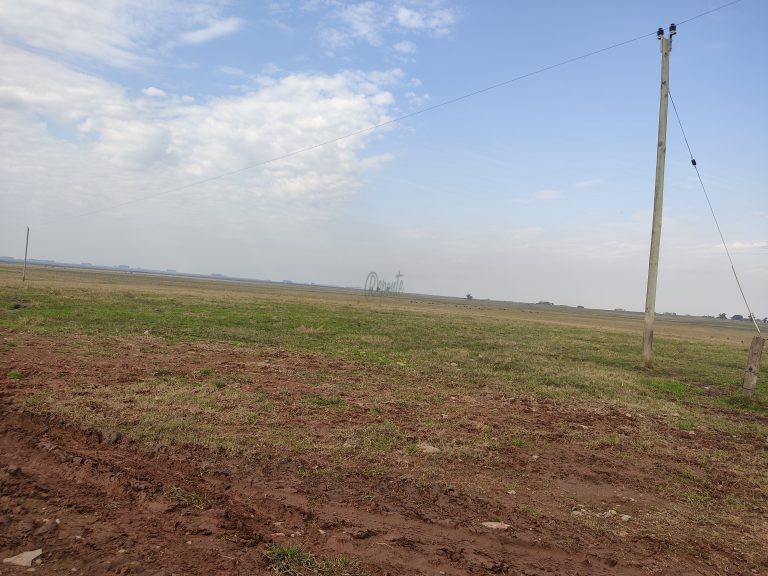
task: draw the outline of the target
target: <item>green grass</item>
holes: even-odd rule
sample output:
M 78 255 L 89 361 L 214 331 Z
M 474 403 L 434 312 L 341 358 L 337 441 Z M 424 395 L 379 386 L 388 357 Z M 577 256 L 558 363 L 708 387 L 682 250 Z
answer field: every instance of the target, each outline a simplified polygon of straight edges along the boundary
M 266 558 L 273 571 L 277 574 L 287 576 L 311 575 L 324 576 L 366 576 L 365 572 L 360 566 L 358 562 L 343 555 L 330 559 L 318 558 L 297 545 L 272 545 L 265 552 Z
M 311 394 L 307 396 L 306 401 L 311 404 L 318 407 L 340 407 L 344 405 L 344 400 L 340 398 L 336 397 L 323 397 L 319 395 L 315 394 Z
M 21 380 L 22 378 L 22 374 L 19 370 L 13 369 L 7 373 L 7 377 L 14 380 Z
M 653 389 L 661 392 L 662 397 L 671 397 L 677 399 L 683 399 L 687 396 L 693 394 L 691 387 L 682 382 L 676 380 L 660 378 L 648 378 L 643 382 L 648 386 Z
M 518 510 L 523 513 L 533 518 L 538 518 L 543 515 L 542 511 L 534 507 L 529 505 L 522 504 L 518 506 Z
M 728 405 L 726 399 L 736 393 L 745 353 L 737 347 L 699 341 L 682 345 L 676 340 L 657 338 L 655 343 L 656 367 L 648 371 L 639 357 L 641 334 L 611 331 L 609 327 L 585 327 L 506 320 L 503 315 L 435 314 L 353 302 L 292 302 L 255 298 L 210 300 L 197 297 L 96 290 L 58 291 L 30 288 L 24 294 L 31 302 L 27 308 L 10 311 L 5 305 L 18 299 L 18 290 L 0 286 L 0 325 L 14 330 L 47 333 L 76 333 L 125 336 L 141 335 L 146 331 L 171 341 L 196 340 L 282 348 L 291 351 L 312 352 L 371 365 L 382 364 L 437 373 L 447 380 L 472 386 L 490 381 L 503 390 L 538 394 L 551 398 L 596 397 L 608 400 L 654 397 L 673 402 L 701 402 L 703 396 L 693 386 L 700 383 L 715 385 L 726 392 L 726 397 L 711 402 Z M 738 406 L 744 409 L 761 408 L 766 397 L 763 392 L 751 403 Z M 200 369 L 201 378 L 213 376 L 212 368 Z

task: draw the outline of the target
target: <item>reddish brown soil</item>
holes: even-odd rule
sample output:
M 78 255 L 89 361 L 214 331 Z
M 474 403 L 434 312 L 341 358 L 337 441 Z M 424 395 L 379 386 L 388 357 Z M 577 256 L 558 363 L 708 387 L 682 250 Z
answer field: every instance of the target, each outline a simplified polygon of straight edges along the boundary
M 61 338 L 14 335 L 19 344 L 0 363 L 4 375 L 12 365 L 35 377 L 30 380 L 3 379 L 0 403 L 0 558 L 42 547 L 44 561 L 34 568 L 40 574 L 273 574 L 264 553 L 271 544 L 296 544 L 322 558 L 343 554 L 359 560 L 369 575 L 463 574 L 566 575 L 721 574 L 705 562 L 710 546 L 733 561 L 727 574 L 755 574 L 764 568 L 715 540 L 723 540 L 714 526 L 712 542 L 688 542 L 684 551 L 669 548 L 675 534 L 666 541 L 637 529 L 628 539 L 578 522 L 567 512 L 528 516 L 513 504 L 491 500 L 439 483 L 427 483 L 396 468 L 384 477 L 351 476 L 338 479 L 308 479 L 298 472 L 306 466 L 323 466 L 323 461 L 300 462 L 263 455 L 237 456 L 197 446 L 163 446 L 126 439 L 108 430 L 85 429 L 54 416 L 23 409 L 18 401 L 30 391 L 55 387 L 74 377 L 90 378 L 86 364 L 98 366 L 96 378 L 106 385 L 134 380 L 152 371 L 159 355 L 179 353 L 171 346 L 144 354 L 132 349 L 117 357 L 73 357 L 54 351 L 67 343 Z M 614 506 L 634 516 L 664 503 L 649 489 L 660 469 L 654 459 L 629 464 L 570 447 L 555 433 L 540 450 L 542 466 L 532 471 L 521 461 L 515 463 L 541 502 L 566 492 L 583 503 L 604 509 Z M 579 426 L 609 431 L 625 429 L 628 435 L 636 425 L 620 413 L 584 414 L 548 406 L 533 409 L 522 400 L 517 407 L 533 429 L 558 430 Z M 181 344 L 206 358 L 199 366 L 236 364 L 241 368 L 254 352 Z M 323 364 L 326 368 L 345 369 L 340 361 L 269 353 L 277 366 Z M 263 376 L 288 388 L 297 384 L 278 368 Z M 451 474 L 472 477 L 476 463 L 452 462 Z M 506 532 L 483 528 L 480 522 L 499 518 L 514 524 Z M 0 574 L 20 574 L 27 569 L 0 565 Z M 747 512 L 757 527 L 764 509 L 752 508 Z M 711 443 L 719 440 L 702 436 L 690 441 Z

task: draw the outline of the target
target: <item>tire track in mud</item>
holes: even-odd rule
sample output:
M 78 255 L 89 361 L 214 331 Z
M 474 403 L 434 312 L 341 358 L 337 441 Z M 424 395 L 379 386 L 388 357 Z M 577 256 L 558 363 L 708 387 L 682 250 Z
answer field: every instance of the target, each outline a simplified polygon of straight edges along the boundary
M 542 535 L 524 527 L 498 533 L 439 516 L 458 518 L 468 505 L 482 506 L 437 487 L 429 498 L 393 479 L 390 491 L 378 490 L 384 505 L 373 511 L 342 498 L 330 498 L 321 487 L 308 489 L 294 480 L 290 466 L 249 462 L 197 447 L 154 447 L 120 439 L 120 434 L 78 429 L 55 418 L 7 408 L 0 408 L 0 533 L 0 551 L 4 557 L 29 549 L 44 548 L 43 563 L 35 569 L 41 573 L 123 574 L 272 574 L 263 554 L 270 543 L 291 543 L 324 557 L 344 554 L 360 560 L 369 574 L 570 574 L 641 574 L 640 569 L 618 565 L 610 554 L 595 550 L 573 554 L 547 546 Z M 416 503 L 421 507 L 421 513 L 410 512 Z M 397 501 L 410 495 L 416 502 Z

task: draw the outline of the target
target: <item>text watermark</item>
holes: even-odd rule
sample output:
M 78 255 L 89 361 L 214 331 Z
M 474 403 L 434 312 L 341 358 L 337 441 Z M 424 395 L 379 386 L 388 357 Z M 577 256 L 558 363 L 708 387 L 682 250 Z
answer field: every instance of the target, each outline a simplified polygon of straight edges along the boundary
M 391 296 L 398 296 L 403 293 L 404 288 L 403 279 L 403 274 L 399 271 L 393 281 L 389 282 L 379 278 L 376 272 L 370 272 L 366 278 L 364 289 L 365 293 L 365 297 L 369 299 L 373 298 Z

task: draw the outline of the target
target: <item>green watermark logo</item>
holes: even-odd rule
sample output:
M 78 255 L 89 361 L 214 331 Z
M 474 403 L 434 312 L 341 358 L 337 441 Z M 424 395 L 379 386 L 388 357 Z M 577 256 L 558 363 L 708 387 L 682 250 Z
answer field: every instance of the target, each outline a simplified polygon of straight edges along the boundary
M 398 296 L 402 294 L 404 289 L 403 279 L 403 275 L 399 270 L 394 280 L 389 282 L 384 279 L 380 279 L 376 272 L 370 272 L 366 278 L 364 287 L 365 297 L 368 299 L 392 296 Z

